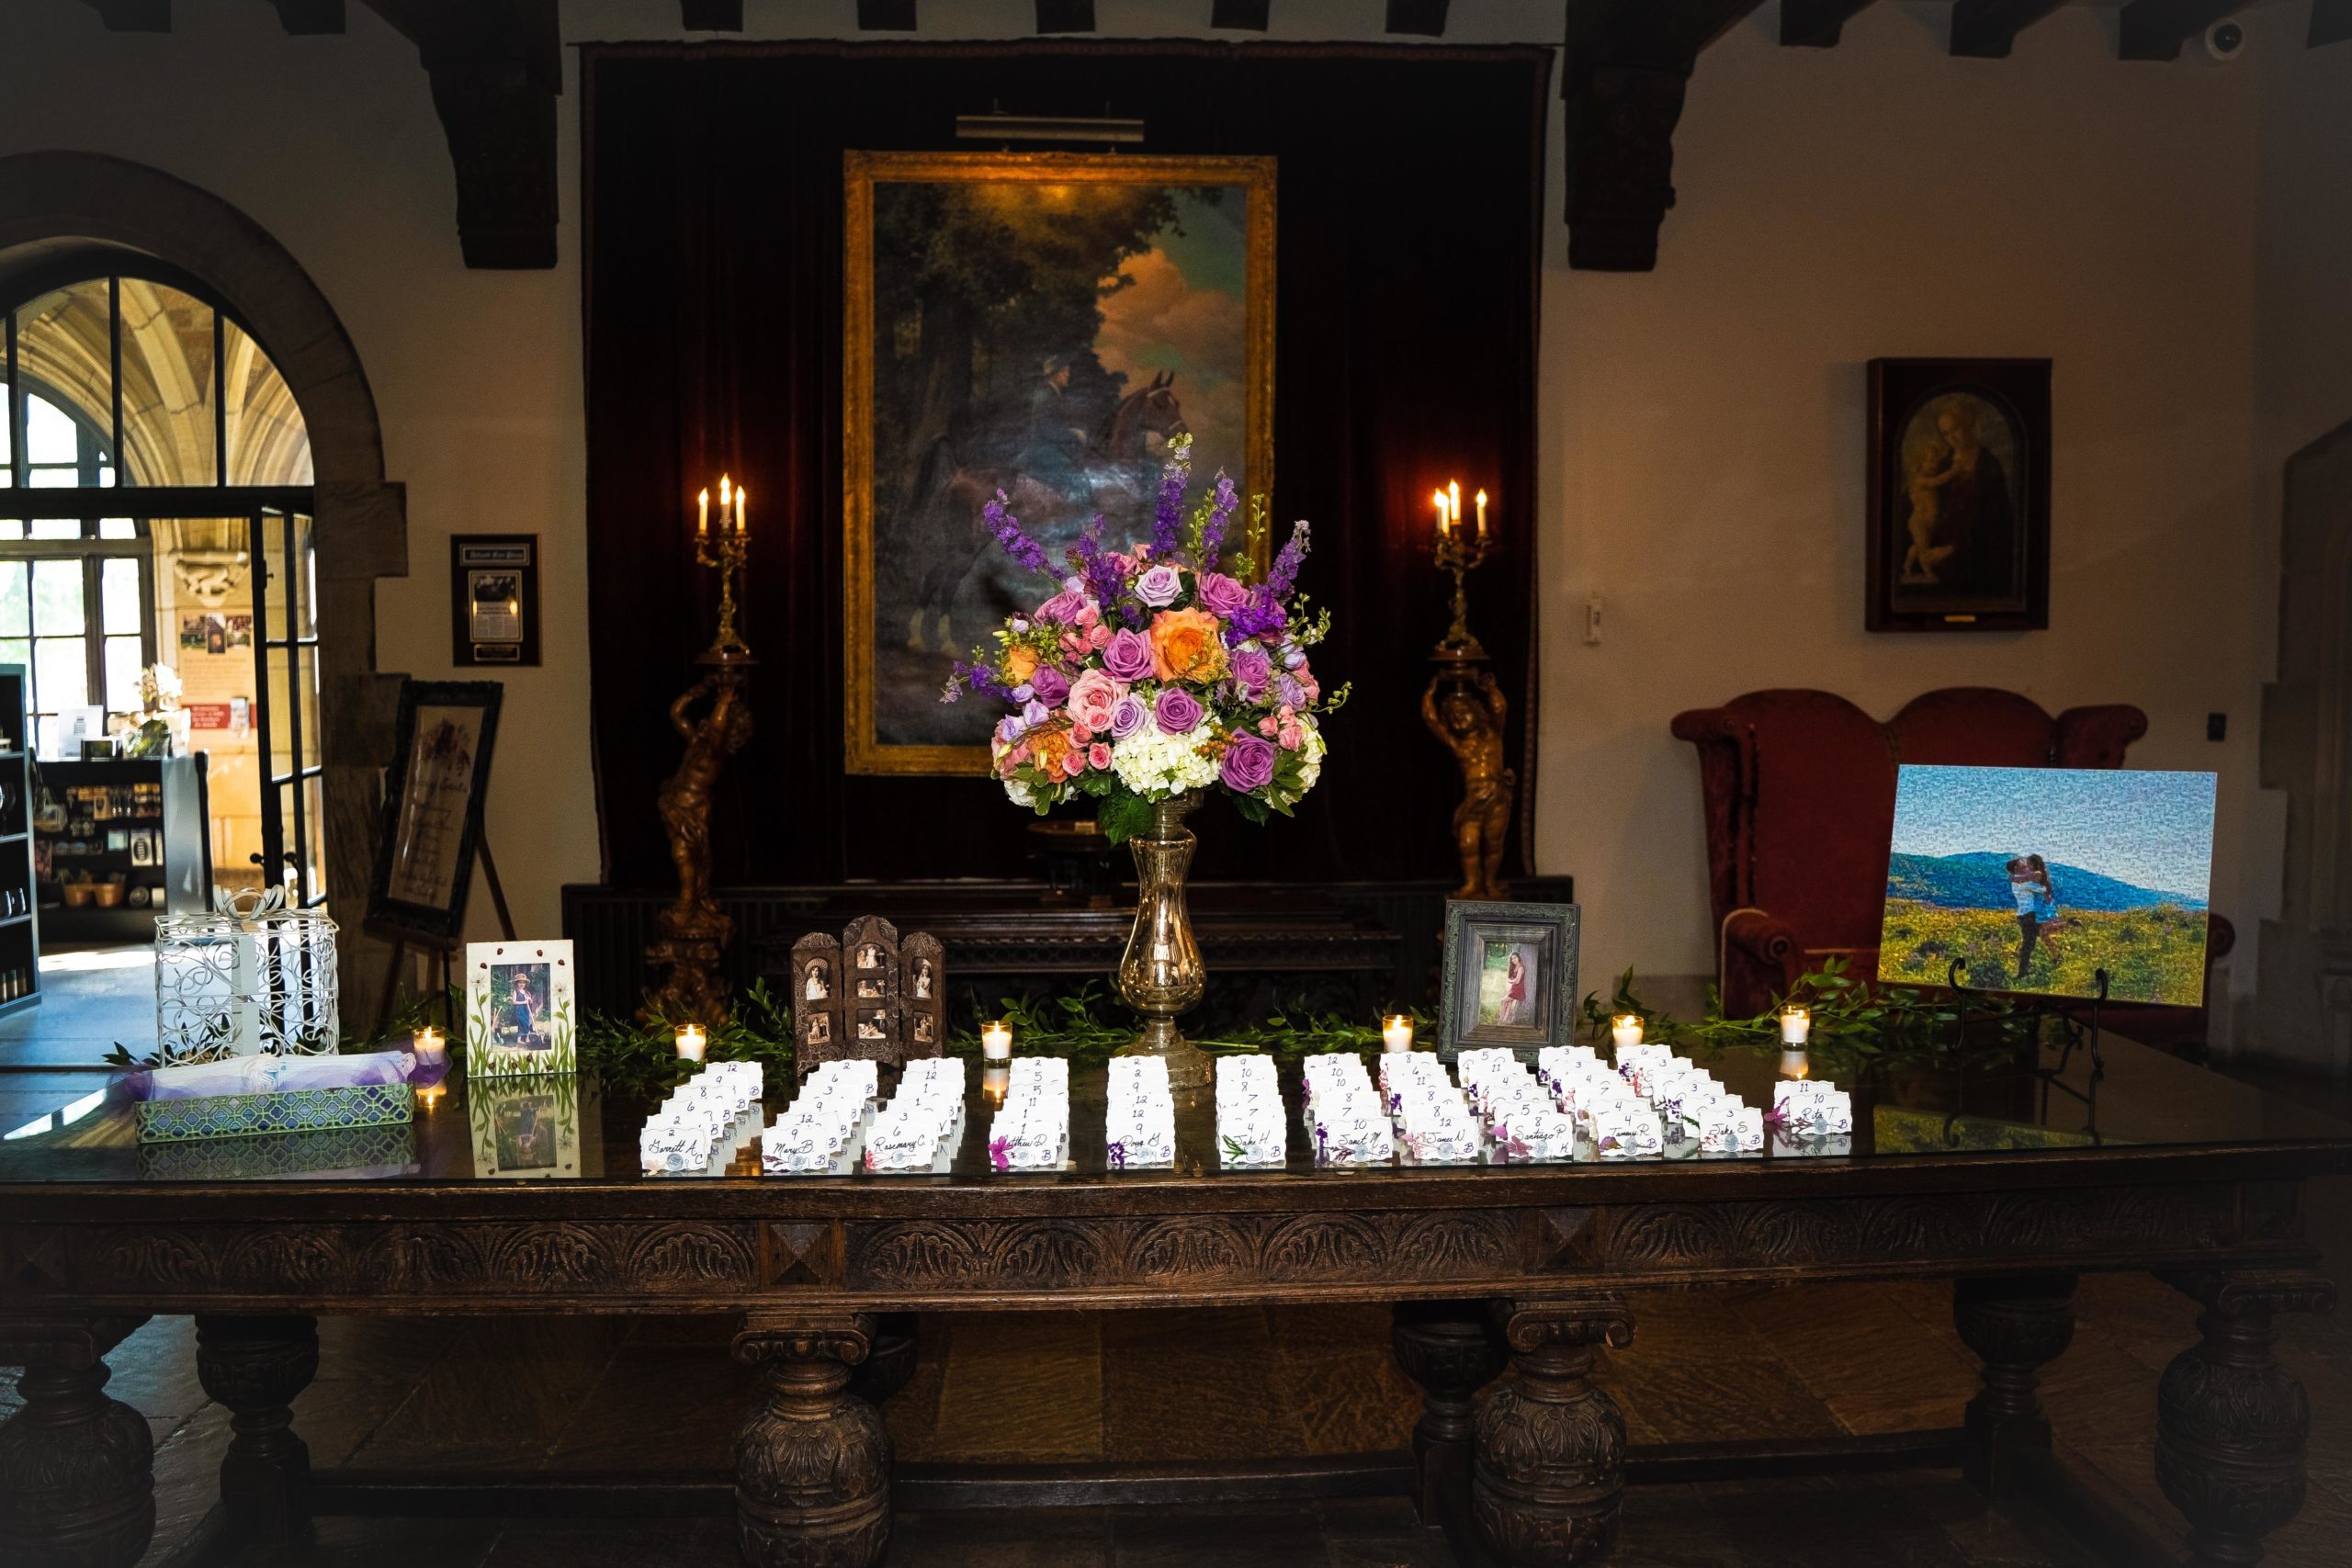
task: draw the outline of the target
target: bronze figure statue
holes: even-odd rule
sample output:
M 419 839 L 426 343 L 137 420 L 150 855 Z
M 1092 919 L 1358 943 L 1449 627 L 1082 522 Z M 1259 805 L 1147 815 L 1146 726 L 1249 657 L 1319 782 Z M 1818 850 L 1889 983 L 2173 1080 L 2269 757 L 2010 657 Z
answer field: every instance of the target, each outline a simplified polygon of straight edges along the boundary
M 732 920 L 719 909 L 712 894 L 710 815 L 714 785 L 728 759 L 741 750 L 751 738 L 753 724 L 745 687 L 750 660 L 702 657 L 711 671 L 673 702 L 668 714 L 673 727 L 687 744 L 679 767 L 661 789 L 657 802 L 679 878 L 678 898 L 657 916 L 658 940 L 646 950 L 650 963 L 668 966 L 668 978 L 650 999 L 648 1010 L 675 1022 L 696 1021 L 715 1030 L 729 1018 L 729 982 L 718 971 L 720 954 L 732 934 Z M 709 704 L 697 718 L 694 711 L 707 696 Z
M 1491 671 L 1478 663 L 1440 656 L 1440 669 L 1425 691 L 1420 709 L 1428 728 L 1454 755 L 1463 774 L 1465 795 L 1453 815 L 1453 828 L 1464 880 L 1452 897 L 1459 899 L 1504 900 L 1510 893 L 1501 873 L 1506 838 L 1515 801 L 1517 773 L 1505 764 L 1504 725 L 1509 702 Z

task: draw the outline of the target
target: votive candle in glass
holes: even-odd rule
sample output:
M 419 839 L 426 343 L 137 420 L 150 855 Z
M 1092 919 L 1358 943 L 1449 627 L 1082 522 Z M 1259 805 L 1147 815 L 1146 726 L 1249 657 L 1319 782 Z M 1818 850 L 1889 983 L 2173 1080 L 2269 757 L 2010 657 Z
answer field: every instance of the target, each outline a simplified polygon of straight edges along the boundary
M 1781 1039 L 1783 1045 L 1804 1046 L 1808 1042 L 1810 1024 L 1809 1009 L 1800 1004 L 1791 1004 L 1782 1008 L 1780 1016 Z
M 698 1063 L 705 1061 L 708 1038 L 704 1027 L 696 1023 L 686 1023 L 679 1026 L 676 1032 L 675 1042 L 676 1055 L 683 1059 Z
M 1611 1038 L 1616 1051 L 1621 1052 L 1643 1043 L 1644 1026 L 1641 1015 L 1634 1013 L 1623 1013 L 1612 1016 L 1611 1026 Z
M 1784 1078 L 1802 1079 L 1809 1077 L 1809 1053 L 1804 1045 L 1784 1045 L 1781 1053 L 1780 1076 Z
M 420 1027 L 413 1032 L 413 1050 L 421 1064 L 428 1066 L 445 1066 L 447 1059 L 447 1043 L 445 1033 L 439 1029 L 429 1025 Z
M 1385 1052 L 1408 1052 L 1412 1049 L 1414 1035 L 1414 1022 L 1408 1014 L 1388 1015 L 1382 1029 Z
M 1009 1021 L 1002 1020 L 986 1021 L 982 1026 L 981 1034 L 984 1059 L 989 1062 L 1008 1063 L 1012 1054 L 1012 1029 Z

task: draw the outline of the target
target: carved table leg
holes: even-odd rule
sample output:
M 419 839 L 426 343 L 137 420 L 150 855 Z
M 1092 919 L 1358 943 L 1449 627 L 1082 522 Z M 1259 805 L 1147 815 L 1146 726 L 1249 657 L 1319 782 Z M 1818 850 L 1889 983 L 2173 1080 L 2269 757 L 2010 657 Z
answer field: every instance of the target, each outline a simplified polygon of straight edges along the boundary
M 877 1409 L 848 1391 L 854 1367 L 865 1359 L 876 1337 L 875 1319 L 865 1314 L 816 1317 L 787 1314 L 752 1314 L 732 1344 L 736 1359 L 759 1368 L 762 1379 L 736 1441 L 735 1461 L 740 1542 L 751 1568 L 868 1568 L 878 1561 L 888 1540 L 890 1445 Z
M 2166 1276 L 2172 1283 L 2205 1304 L 2199 1320 L 2200 1342 L 2171 1361 L 2159 1382 L 2155 1470 L 2160 1488 L 2190 1523 L 2191 1562 L 2199 1568 L 2251 1565 L 2262 1560 L 2264 1537 L 2296 1516 L 2305 1498 L 2305 1448 L 2310 1420 L 2309 1402 L 2300 1380 L 2273 1358 L 2273 1314 L 2287 1311 L 2332 1312 L 2335 1286 L 2321 1275 L 2298 1269 L 2230 1275 Z
M 1984 1495 L 1996 1498 L 2012 1489 L 2012 1456 L 2021 1448 L 2049 1449 L 2052 1430 L 2037 1399 L 2038 1369 L 2062 1355 L 2074 1333 L 2074 1275 L 2049 1274 L 1962 1280 L 1955 1286 L 1954 1322 L 1961 1337 L 1983 1360 L 1983 1386 L 1966 1408 L 1962 1468 L 1966 1481 Z
M 918 1356 L 916 1314 L 876 1314 L 874 1340 L 864 1361 L 854 1371 L 850 1384 L 851 1393 L 878 1407 L 905 1385 L 915 1371 Z
M 1588 1379 L 1601 1347 L 1630 1345 L 1634 1328 L 1622 1296 L 1597 1293 L 1574 1299 L 1501 1303 L 1497 1310 L 1517 1377 L 1490 1394 L 1476 1416 L 1471 1501 L 1473 1521 L 1479 1542 L 1507 1568 L 1555 1568 L 1600 1560 L 1613 1545 L 1622 1499 L 1627 1432 L 1614 1400 Z
M 1414 1430 L 1414 1506 L 1424 1526 L 1441 1523 L 1441 1497 L 1448 1481 L 1467 1473 L 1475 1412 L 1473 1396 L 1500 1371 L 1504 1356 L 1481 1303 L 1399 1303 L 1395 1306 L 1391 1345 L 1399 1367 L 1425 1391 L 1424 1411 Z
M 220 1467 L 220 1493 L 232 1529 L 275 1542 L 286 1540 L 302 1506 L 302 1494 L 311 1474 L 308 1447 L 292 1429 L 291 1401 L 313 1381 L 319 1358 L 315 1319 L 307 1315 L 224 1316 L 198 1314 L 197 1321 L 198 1378 L 207 1393 L 232 1412 L 232 1438 Z
M 110 1374 L 102 1357 L 145 1320 L 141 1317 L 0 1320 L 0 1362 L 25 1367 L 17 1386 L 26 1403 L 0 1429 L 0 1562 L 19 1568 L 125 1568 L 140 1560 L 151 1540 L 155 1521 L 152 1439 L 146 1421 L 135 1409 L 102 1393 Z

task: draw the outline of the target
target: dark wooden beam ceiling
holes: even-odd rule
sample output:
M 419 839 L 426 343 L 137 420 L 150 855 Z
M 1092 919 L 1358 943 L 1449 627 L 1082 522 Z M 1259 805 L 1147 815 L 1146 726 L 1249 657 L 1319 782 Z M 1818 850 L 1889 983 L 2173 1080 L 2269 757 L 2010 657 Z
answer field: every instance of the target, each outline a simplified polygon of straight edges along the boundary
M 287 34 L 296 36 L 342 35 L 345 30 L 345 0 L 268 0 L 279 17 L 282 28 Z
M 107 31 L 167 33 L 172 30 L 171 0 L 85 0 L 99 16 Z
M 467 266 L 486 269 L 551 268 L 556 264 L 558 222 L 556 100 L 563 84 L 556 0 L 367 0 L 371 7 L 416 45 L 448 142 L 457 177 L 458 237 Z
M 2248 0 L 2131 0 L 2120 14 L 2119 56 L 2123 60 L 2172 61 L 2179 58 L 2183 43 L 2245 6 Z
M 1956 0 L 1950 17 L 1949 52 L 1954 56 L 1983 58 L 2007 58 L 2010 55 L 2018 33 L 2057 9 L 2064 0 Z
M 1844 23 L 1870 4 L 1871 0 L 1783 0 L 1779 41 L 1785 46 L 1832 48 L 1840 41 Z
M 1672 183 L 1672 137 L 1682 109 L 1687 85 L 1700 51 L 1757 7 L 1761 0 L 1568 0 L 1563 96 L 1566 106 L 1566 207 L 1571 268 L 1641 272 L 1655 268 L 1660 226 L 1677 198 Z
M 2352 39 L 2352 0 L 2313 0 L 2307 45 L 2315 48 Z

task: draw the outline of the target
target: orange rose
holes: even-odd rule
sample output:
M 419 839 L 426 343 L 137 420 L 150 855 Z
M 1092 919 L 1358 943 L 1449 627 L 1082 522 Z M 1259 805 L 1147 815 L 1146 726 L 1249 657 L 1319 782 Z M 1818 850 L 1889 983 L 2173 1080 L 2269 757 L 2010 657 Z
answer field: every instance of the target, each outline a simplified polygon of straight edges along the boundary
M 1149 632 L 1157 678 L 1165 681 L 1182 681 L 1204 683 L 1223 678 L 1227 669 L 1226 650 L 1220 637 L 1220 623 L 1215 615 L 1204 609 L 1194 608 L 1180 611 L 1162 611 L 1155 617 Z
M 1035 649 L 1024 646 L 1014 646 L 1007 650 L 1003 666 L 1005 677 L 1010 684 L 1018 685 L 1027 682 L 1035 672 L 1039 661 L 1038 656 Z
M 1029 732 L 1024 738 L 1030 749 L 1032 762 L 1050 777 L 1057 777 L 1064 770 L 1063 762 L 1071 747 L 1067 721 L 1055 721 Z

